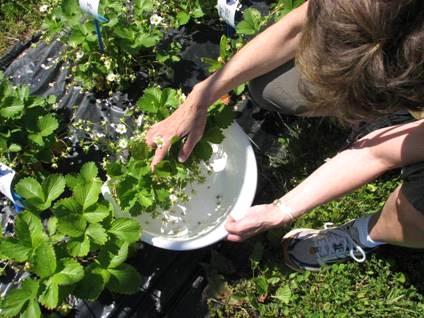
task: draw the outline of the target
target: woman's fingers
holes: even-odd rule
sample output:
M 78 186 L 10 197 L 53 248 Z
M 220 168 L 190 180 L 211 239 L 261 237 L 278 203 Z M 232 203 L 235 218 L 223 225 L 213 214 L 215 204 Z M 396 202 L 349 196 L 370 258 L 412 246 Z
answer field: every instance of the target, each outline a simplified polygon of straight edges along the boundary
M 167 154 L 168 153 L 171 146 L 170 138 L 165 139 L 167 140 L 163 140 L 163 143 L 154 143 L 156 144 L 156 148 L 154 156 L 152 160 L 151 165 L 152 170 L 154 170 L 157 164 L 164 159 Z
M 234 217 L 229 216 L 224 226 L 226 231 L 228 232 L 228 234 L 226 238 L 226 240 L 236 242 L 240 242 L 252 236 L 252 233 L 250 233 L 250 228 L 245 225 L 243 221 L 244 221 L 244 219 L 237 221 L 233 218 Z
M 228 234 L 226 238 L 227 241 L 236 242 L 240 242 L 244 241 L 244 238 L 238 235 L 230 234 Z
M 160 161 L 164 159 L 172 145 L 171 140 L 176 136 L 180 138 L 187 136 L 186 140 L 181 149 L 178 158 L 180 162 L 185 162 L 191 154 L 195 146 L 201 138 L 206 124 L 207 110 L 193 110 L 189 104 L 183 104 L 172 114 L 164 120 L 152 126 L 148 131 L 146 135 L 146 144 L 156 150 L 151 165 L 153 169 Z
M 185 162 L 191 154 L 194 148 L 201 138 L 202 134 L 197 131 L 194 131 L 194 132 L 188 135 L 186 140 L 183 144 L 179 153 L 178 160 L 181 162 Z
M 149 129 L 146 134 L 145 140 L 147 145 L 152 148 L 154 149 L 158 146 L 157 145 L 155 142 L 155 138 L 159 135 L 158 131 L 160 130 L 160 124 L 163 122 L 159 122 L 161 123 L 156 124 Z

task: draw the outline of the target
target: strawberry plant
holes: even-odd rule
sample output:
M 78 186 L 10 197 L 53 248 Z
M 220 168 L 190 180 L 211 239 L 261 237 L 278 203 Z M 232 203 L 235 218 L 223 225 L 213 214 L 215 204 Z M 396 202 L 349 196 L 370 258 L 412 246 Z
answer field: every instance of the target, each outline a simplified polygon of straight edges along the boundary
M 158 13 L 159 16 L 164 17 L 165 21 L 163 22 L 167 23 L 174 28 L 177 28 L 188 23 L 189 21 L 193 21 L 197 23 L 201 23 L 201 18 L 205 17 L 205 15 L 209 17 L 213 15 L 216 11 L 215 9 L 216 1 L 212 0 L 202 1 L 196 0 L 180 1 L 170 0 L 172 1 L 156 0 L 153 2 L 157 3 Z
M 0 239 L 0 260 L 17 273 L 29 272 L 29 276 L 15 289 L 10 292 L 1 301 L 0 305 L 2 317 L 41 317 L 41 306 L 49 310 L 62 309 L 67 307 L 67 300 L 70 295 L 89 300 L 95 300 L 105 288 L 116 293 L 133 293 L 139 288 L 140 276 L 133 267 L 125 263 L 129 246 L 140 238 L 140 226 L 135 220 L 124 218 L 115 218 L 110 206 L 100 195 L 102 182 L 98 177 L 98 170 L 94 163 L 85 163 L 77 175 L 64 175 L 56 174 L 50 175 L 43 180 L 32 178 L 23 178 L 16 185 L 15 190 L 24 199 L 25 211 L 16 217 L 13 234 L 5 233 Z
M 12 86 L 0 71 L 0 162 L 4 163 L 24 173 L 29 172 L 32 166 L 40 162 L 49 163 L 53 162 L 58 159 L 61 151 L 59 147 L 60 143 L 57 136 L 57 132 L 59 125 L 59 121 L 55 112 L 56 100 L 55 96 L 50 96 L 46 98 L 31 96 L 30 91 L 28 86 Z
M 248 38 L 260 32 L 260 31 L 267 23 L 271 18 L 271 16 L 262 16 L 258 10 L 253 8 L 248 8 L 243 13 L 243 20 L 236 25 L 236 32 L 235 36 L 231 38 L 222 34 L 219 45 L 219 55 L 217 59 L 204 57 L 202 60 L 208 67 L 208 71 L 212 73 L 218 70 L 224 66 L 237 52 L 247 42 Z M 245 88 L 245 84 L 243 84 L 234 89 L 234 93 L 237 95 L 241 95 Z
M 62 56 L 63 60 L 68 62 L 72 65 L 71 70 L 74 80 L 87 89 L 96 89 L 100 91 L 118 89 L 135 79 L 135 67 L 138 63 L 145 69 L 151 62 L 154 55 L 155 47 L 163 36 L 163 29 L 160 23 L 151 23 L 150 19 L 155 9 L 153 1 L 136 1 L 132 2 L 117 0 L 102 1 L 100 8 L 100 13 L 107 18 L 109 22 L 101 24 L 104 46 L 104 52 L 100 51 L 95 29 L 92 18 L 82 12 L 77 0 L 62 0 L 60 5 L 54 8 L 44 23 L 47 39 L 53 39 L 60 34 L 59 38 L 66 46 Z
M 138 109 L 144 113 L 144 122 L 139 133 L 134 134 L 130 139 L 128 145 L 129 156 L 123 161 L 111 161 L 107 166 L 106 170 L 111 179 L 109 184 L 122 209 L 129 212 L 133 215 L 138 215 L 144 212 L 154 212 L 161 208 L 165 209 L 170 208 L 176 201 L 183 201 L 188 198 L 185 188 L 188 183 L 200 182 L 205 178 L 201 168 L 203 164 L 207 168 L 202 162 L 207 163 L 213 152 L 211 144 L 220 144 L 224 138 L 223 129 L 231 124 L 234 116 L 232 109 L 222 104 L 216 104 L 210 108 L 208 120 L 202 140 L 196 146 L 189 160 L 185 163 L 181 163 L 176 159 L 182 140 L 174 139 L 174 145 L 166 158 L 156 168 L 152 173 L 150 166 L 154 151 L 145 144 L 144 137 L 144 131 L 152 124 L 167 117 L 183 100 L 175 90 L 167 88 L 162 90 L 156 87 L 152 87 L 145 90 L 143 95 L 137 103 Z
M 243 11 L 243 19 L 236 24 L 235 34 L 232 38 L 225 35 L 221 36 L 219 47 L 219 55 L 217 59 L 204 57 L 202 60 L 208 67 L 208 72 L 215 72 L 224 66 L 247 42 L 253 36 L 262 31 L 266 25 L 273 21 L 276 21 L 289 12 L 303 3 L 305 0 L 279 0 L 278 2 L 271 6 L 269 14 L 263 16 L 256 8 L 248 8 Z M 244 84 L 234 89 L 235 94 L 240 95 L 246 89 Z

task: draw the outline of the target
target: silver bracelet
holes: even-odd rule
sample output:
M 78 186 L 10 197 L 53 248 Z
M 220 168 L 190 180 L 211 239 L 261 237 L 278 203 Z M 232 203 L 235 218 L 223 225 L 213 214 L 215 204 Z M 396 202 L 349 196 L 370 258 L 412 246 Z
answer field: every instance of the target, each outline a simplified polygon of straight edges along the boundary
M 293 222 L 295 219 L 294 214 L 293 216 L 293 211 L 290 207 L 283 203 L 281 199 L 277 199 L 273 201 L 272 205 L 278 208 L 284 215 L 288 215 L 290 218 L 289 222 Z

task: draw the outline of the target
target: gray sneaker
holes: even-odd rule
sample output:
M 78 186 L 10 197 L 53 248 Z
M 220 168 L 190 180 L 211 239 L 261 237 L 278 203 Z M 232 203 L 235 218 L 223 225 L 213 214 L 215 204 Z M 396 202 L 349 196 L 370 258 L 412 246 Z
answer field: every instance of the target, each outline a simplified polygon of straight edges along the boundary
M 305 229 L 295 229 L 289 232 L 284 236 L 282 241 L 285 260 L 287 266 L 296 271 L 302 271 L 307 270 L 314 271 L 318 271 L 322 265 L 345 261 L 352 259 L 358 262 L 364 262 L 366 259 L 366 253 L 373 249 L 360 245 L 357 230 L 353 225 L 355 219 L 339 227 L 332 227 L 332 223 L 326 223 L 323 230 Z

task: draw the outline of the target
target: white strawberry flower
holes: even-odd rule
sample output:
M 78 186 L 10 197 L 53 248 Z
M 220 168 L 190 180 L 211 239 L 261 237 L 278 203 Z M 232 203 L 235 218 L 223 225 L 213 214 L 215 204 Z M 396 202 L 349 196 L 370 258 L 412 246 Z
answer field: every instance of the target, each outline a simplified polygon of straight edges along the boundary
M 82 51 L 78 51 L 76 54 L 76 60 L 80 60 L 84 55 L 84 52 Z
M 118 79 L 118 75 L 117 75 L 113 73 L 109 73 L 106 78 L 107 81 L 109 82 L 113 82 L 117 80 Z
M 135 121 L 137 127 L 141 127 L 143 123 L 143 117 L 145 116 L 141 115 L 140 116 L 139 115 Z
M 118 147 L 122 149 L 126 149 L 128 146 L 128 140 L 124 138 L 122 139 L 120 139 L 118 143 Z
M 154 14 L 150 17 L 150 21 L 151 25 L 158 25 L 162 22 L 163 18 L 157 14 Z
M 125 134 L 127 131 L 127 129 L 125 125 L 123 124 L 117 124 L 115 130 L 118 134 Z
M 107 58 L 104 62 L 104 64 L 107 70 L 108 68 L 108 70 L 111 69 L 111 61 L 108 59 Z
M 48 11 L 49 7 L 48 5 L 44 4 L 45 5 L 41 5 L 39 8 L 39 11 L 42 13 L 46 13 Z
M 171 194 L 169 197 L 169 198 L 171 202 L 171 204 L 175 204 L 178 200 L 178 198 L 175 194 Z
M 94 135 L 94 137 L 99 139 L 105 137 L 105 134 L 100 132 L 95 132 Z

